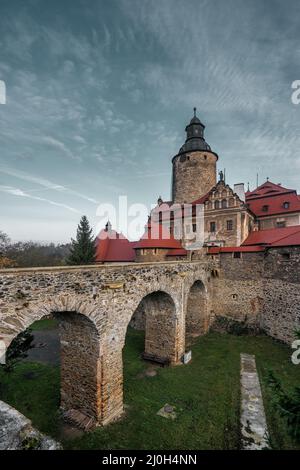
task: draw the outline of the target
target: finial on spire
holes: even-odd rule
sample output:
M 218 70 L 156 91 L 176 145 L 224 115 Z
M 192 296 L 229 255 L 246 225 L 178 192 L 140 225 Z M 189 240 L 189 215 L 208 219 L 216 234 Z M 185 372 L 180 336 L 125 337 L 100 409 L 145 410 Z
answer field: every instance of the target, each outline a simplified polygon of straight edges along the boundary
M 249 182 L 247 183 L 248 185 L 247 191 L 250 192 L 250 183 Z
M 196 107 L 192 108 L 194 109 L 194 117 L 196 117 L 196 113 L 197 109 Z
M 107 232 L 111 232 L 112 230 L 112 225 L 110 221 L 108 219 L 108 221 L 105 227 L 105 231 Z

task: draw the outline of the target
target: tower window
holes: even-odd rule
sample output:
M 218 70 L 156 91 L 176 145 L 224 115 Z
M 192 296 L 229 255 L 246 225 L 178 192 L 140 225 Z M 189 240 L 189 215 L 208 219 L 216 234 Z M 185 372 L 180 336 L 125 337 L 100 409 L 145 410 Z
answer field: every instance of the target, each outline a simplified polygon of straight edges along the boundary
M 197 224 L 193 224 L 193 232 L 196 233 L 197 229 Z
M 210 222 L 210 232 L 216 232 L 216 222 Z
M 233 220 L 227 220 L 227 229 L 228 231 L 232 231 L 233 229 Z

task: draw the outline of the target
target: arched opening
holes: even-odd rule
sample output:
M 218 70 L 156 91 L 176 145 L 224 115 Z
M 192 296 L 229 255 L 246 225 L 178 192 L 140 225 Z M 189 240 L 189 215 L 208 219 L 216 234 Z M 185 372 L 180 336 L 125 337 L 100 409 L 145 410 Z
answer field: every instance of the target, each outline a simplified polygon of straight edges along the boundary
M 199 336 L 204 334 L 208 331 L 209 325 L 209 321 L 207 311 L 207 296 L 206 292 L 205 287 L 202 281 L 198 280 L 192 285 L 188 296 L 186 316 L 186 338 L 193 336 Z
M 136 309 L 130 322 L 130 326 L 136 329 L 145 331 L 145 344 L 143 356 L 144 359 L 164 364 L 173 364 L 179 362 L 180 358 L 180 353 L 176 342 L 177 334 L 177 330 L 176 311 L 174 302 L 170 295 L 161 291 L 156 291 L 144 297 Z
M 96 325 L 84 315 L 74 312 L 55 312 L 35 322 L 26 330 L 22 332 L 13 340 L 6 353 L 6 362 L 1 371 L 2 377 L 6 384 L 0 398 L 12 405 L 31 420 L 41 431 L 57 436 L 61 434 L 65 421 L 84 430 L 92 428 L 96 423 L 101 422 L 101 373 L 99 349 L 99 336 Z

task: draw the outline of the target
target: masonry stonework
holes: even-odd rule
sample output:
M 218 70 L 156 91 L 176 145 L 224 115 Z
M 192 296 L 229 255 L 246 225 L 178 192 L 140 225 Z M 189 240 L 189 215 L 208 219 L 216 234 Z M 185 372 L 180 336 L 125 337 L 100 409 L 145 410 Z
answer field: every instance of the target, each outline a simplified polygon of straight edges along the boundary
M 176 156 L 173 160 L 173 182 L 172 186 L 173 196 L 173 202 L 178 203 L 190 203 L 199 198 L 199 195 L 205 195 L 216 183 L 216 167 L 217 157 L 214 153 L 207 151 L 195 151 L 193 152 Z
M 77 267 L 4 270 L 0 272 L 0 338 L 8 347 L 12 340 L 34 322 L 46 316 L 53 314 L 59 317 L 62 346 L 62 377 L 61 404 L 64 411 L 70 417 L 77 415 L 89 417 L 97 424 L 107 424 L 123 415 L 123 369 L 122 352 L 125 342 L 127 328 L 138 306 L 148 295 L 152 302 L 144 301 L 146 312 L 146 351 L 165 357 L 165 353 L 172 364 L 181 364 L 181 358 L 185 351 L 185 319 L 187 299 L 190 288 L 198 279 L 208 286 L 209 270 L 209 260 L 205 263 L 169 262 L 165 263 L 116 265 Z M 162 293 L 159 298 L 156 293 Z
M 294 339 L 294 330 L 300 327 L 300 276 L 299 272 L 300 248 L 296 247 L 249 253 L 242 252 L 240 258 L 236 258 L 233 253 L 223 253 L 213 257 L 201 254 L 198 261 L 192 261 L 78 267 L 23 269 L 9 269 L 0 271 L 0 339 L 8 347 L 12 340 L 35 321 L 54 313 L 59 318 L 62 350 L 62 378 L 61 405 L 66 413 L 78 413 L 92 419 L 95 424 L 107 424 L 123 414 L 123 367 L 122 352 L 125 342 L 127 328 L 131 321 L 145 330 L 145 352 L 169 361 L 173 364 L 180 364 L 185 350 L 185 333 L 204 334 L 217 316 L 223 316 L 261 329 L 273 337 L 288 343 Z

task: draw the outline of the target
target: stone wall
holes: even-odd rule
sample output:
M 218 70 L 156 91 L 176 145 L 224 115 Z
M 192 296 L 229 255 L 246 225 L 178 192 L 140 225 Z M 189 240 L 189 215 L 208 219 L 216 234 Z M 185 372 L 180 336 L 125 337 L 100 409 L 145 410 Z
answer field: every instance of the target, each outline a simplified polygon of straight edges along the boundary
M 262 318 L 262 326 L 267 334 L 284 341 L 290 343 L 295 339 L 294 334 L 294 330 L 300 330 L 300 247 L 291 247 L 289 248 L 273 248 L 267 251 L 264 266 L 265 266 L 264 277 L 264 308 Z
M 219 258 L 219 276 L 212 279 L 213 291 L 212 290 L 213 316 L 220 316 L 246 323 L 251 327 L 255 327 L 264 331 L 271 336 L 290 344 L 294 338 L 294 329 L 300 329 L 300 247 L 290 247 L 288 248 L 272 248 L 265 252 L 249 253 L 241 253 L 241 258 L 234 258 L 232 253 L 220 253 Z

